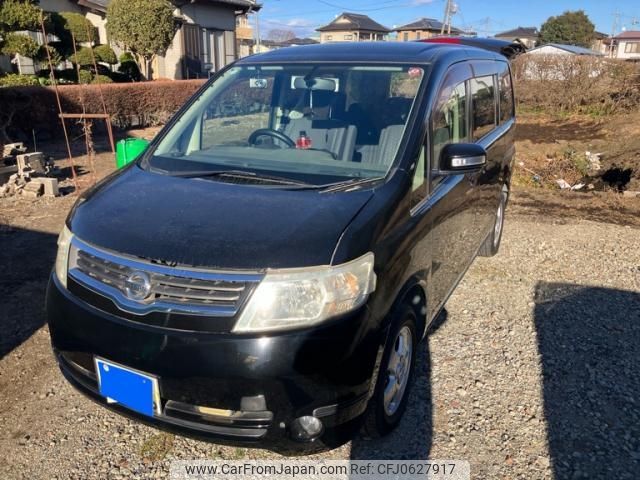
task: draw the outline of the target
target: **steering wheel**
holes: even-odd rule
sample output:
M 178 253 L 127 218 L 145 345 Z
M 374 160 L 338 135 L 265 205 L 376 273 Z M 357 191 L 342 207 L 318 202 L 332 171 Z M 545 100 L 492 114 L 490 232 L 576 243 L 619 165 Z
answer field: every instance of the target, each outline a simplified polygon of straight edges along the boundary
M 249 136 L 248 141 L 249 144 L 255 146 L 258 138 L 264 136 L 268 136 L 279 140 L 285 144 L 289 148 L 295 148 L 296 144 L 293 140 L 283 133 L 279 131 L 269 128 L 263 128 L 255 131 Z

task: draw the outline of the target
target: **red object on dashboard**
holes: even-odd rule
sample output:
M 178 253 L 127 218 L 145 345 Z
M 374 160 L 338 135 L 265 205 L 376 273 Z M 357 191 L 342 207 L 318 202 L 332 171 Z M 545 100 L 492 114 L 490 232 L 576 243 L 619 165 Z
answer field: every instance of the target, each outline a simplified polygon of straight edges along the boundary
M 296 142 L 296 148 L 299 149 L 310 149 L 312 145 L 312 141 L 311 140 L 307 135 L 305 131 L 301 131 L 299 135 L 299 137 Z

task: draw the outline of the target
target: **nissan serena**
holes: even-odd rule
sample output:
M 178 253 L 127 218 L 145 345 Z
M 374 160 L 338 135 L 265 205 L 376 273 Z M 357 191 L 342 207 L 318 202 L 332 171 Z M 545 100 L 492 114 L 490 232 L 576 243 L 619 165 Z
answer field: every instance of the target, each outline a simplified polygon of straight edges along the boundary
M 58 252 L 46 299 L 52 346 L 63 374 L 75 387 L 104 406 L 163 429 L 220 442 L 253 443 L 272 449 L 332 444 L 337 432 L 352 432 L 361 427 L 371 436 L 384 436 L 398 424 L 405 410 L 421 339 L 476 256 L 496 254 L 500 244 L 514 155 L 514 100 L 509 63 L 503 54 L 464 45 L 383 42 L 302 46 L 244 58 L 218 73 L 189 100 L 136 161 L 112 174 L 78 199 L 58 240 Z

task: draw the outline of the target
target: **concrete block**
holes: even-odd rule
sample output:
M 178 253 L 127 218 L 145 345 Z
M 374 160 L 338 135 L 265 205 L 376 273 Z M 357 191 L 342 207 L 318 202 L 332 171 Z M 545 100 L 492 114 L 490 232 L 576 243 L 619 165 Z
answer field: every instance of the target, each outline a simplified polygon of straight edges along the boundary
M 15 143 L 5 144 L 3 150 L 3 155 L 4 157 L 11 156 L 17 154 L 26 152 L 27 149 L 22 142 L 17 142 L 19 143 Z
M 35 197 L 41 196 L 44 188 L 42 183 L 37 182 L 28 182 L 22 190 L 22 194 L 26 196 Z
M 56 197 L 60 195 L 58 184 L 58 180 L 56 178 L 40 177 L 32 179 L 30 183 L 38 183 L 42 184 L 43 188 L 43 192 L 44 196 L 49 197 Z
M 45 158 L 43 152 L 33 152 L 31 153 L 26 153 L 18 155 L 16 157 L 18 169 L 21 174 L 25 172 L 25 170 L 31 169 L 38 173 L 45 173 Z

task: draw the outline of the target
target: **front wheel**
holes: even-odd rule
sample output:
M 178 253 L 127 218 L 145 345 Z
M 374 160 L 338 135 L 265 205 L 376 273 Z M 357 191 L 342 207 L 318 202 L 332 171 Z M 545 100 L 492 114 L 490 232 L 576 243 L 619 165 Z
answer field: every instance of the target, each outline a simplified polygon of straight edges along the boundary
M 504 223 L 504 219 L 508 195 L 507 191 L 502 191 L 498 208 L 495 215 L 494 226 L 491 232 L 485 240 L 479 252 L 479 256 L 490 257 L 495 255 L 498 253 L 501 241 Z
M 416 319 L 414 310 L 406 306 L 398 317 L 400 321 L 394 323 L 390 332 L 390 341 L 384 353 L 379 372 L 375 390 L 368 407 L 363 428 L 365 435 L 374 438 L 385 436 L 398 426 L 406 407 L 410 388 L 413 379 L 417 346 Z

